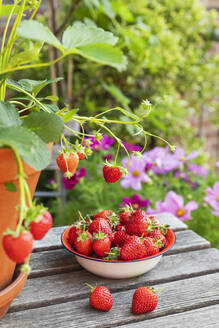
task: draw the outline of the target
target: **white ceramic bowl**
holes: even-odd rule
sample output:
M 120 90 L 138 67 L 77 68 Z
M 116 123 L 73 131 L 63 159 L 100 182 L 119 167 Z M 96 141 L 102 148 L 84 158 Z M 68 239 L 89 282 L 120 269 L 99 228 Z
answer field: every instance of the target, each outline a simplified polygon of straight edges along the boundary
M 170 237 L 168 241 L 169 245 L 158 254 L 153 256 L 142 258 L 142 259 L 126 261 L 116 260 L 108 260 L 91 257 L 86 256 L 81 254 L 74 250 L 68 240 L 68 236 L 71 225 L 62 233 L 61 239 L 63 246 L 72 254 L 74 254 L 79 264 L 88 271 L 99 276 L 114 279 L 118 279 L 129 278 L 141 275 L 149 271 L 156 266 L 161 259 L 162 255 L 170 249 L 175 243 L 176 238 L 174 233 L 171 229 Z

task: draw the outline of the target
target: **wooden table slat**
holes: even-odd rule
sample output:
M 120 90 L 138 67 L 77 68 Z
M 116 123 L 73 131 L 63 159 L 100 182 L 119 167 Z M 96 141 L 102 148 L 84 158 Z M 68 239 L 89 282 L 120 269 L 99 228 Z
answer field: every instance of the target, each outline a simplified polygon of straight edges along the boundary
M 203 307 L 219 304 L 219 273 L 171 282 L 164 284 L 156 285 L 154 289 L 163 289 L 159 294 L 159 302 L 156 310 L 150 313 L 137 316 L 131 313 L 130 309 L 133 294 L 133 290 L 123 291 L 117 293 L 113 293 L 114 305 L 112 309 L 108 312 L 103 313 L 95 310 L 88 305 L 88 298 L 49 306 L 12 313 L 9 313 L 0 323 L 0 327 L 5 328 L 29 327 L 34 328 L 38 327 L 57 328 L 77 328 L 82 325 L 83 328 L 106 327 L 115 327 L 137 321 L 141 321 L 156 317 L 169 315 Z M 40 289 L 44 289 L 43 283 Z M 54 289 L 56 285 L 54 282 Z
M 22 292 L 14 301 L 11 306 L 11 311 L 18 311 L 28 308 L 43 306 L 52 303 L 59 303 L 70 300 L 87 297 L 88 289 L 84 282 L 88 282 L 93 285 L 98 284 L 103 284 L 107 286 L 113 291 L 131 289 L 143 285 L 153 285 L 158 283 L 182 279 L 214 272 L 219 271 L 219 252 L 215 249 L 205 249 L 207 250 L 190 252 L 164 257 L 158 265 L 151 271 L 138 277 L 127 279 L 114 280 L 96 276 L 84 270 L 31 279 L 28 280 Z

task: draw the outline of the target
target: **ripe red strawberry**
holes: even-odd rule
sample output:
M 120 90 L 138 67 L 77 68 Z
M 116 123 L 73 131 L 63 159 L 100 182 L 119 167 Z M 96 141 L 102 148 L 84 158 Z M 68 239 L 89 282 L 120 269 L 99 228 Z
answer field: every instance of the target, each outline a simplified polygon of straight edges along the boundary
M 120 230 L 126 231 L 125 226 L 123 225 L 117 225 L 115 228 L 116 231 L 122 231 Z
M 150 236 L 151 237 L 155 239 L 156 241 L 156 239 L 161 241 L 163 245 L 163 247 L 161 245 L 161 248 L 166 247 L 168 244 L 167 240 L 166 239 L 162 233 L 156 228 L 152 231 L 152 232 Z
M 161 221 L 156 217 L 152 216 L 149 216 L 149 218 L 153 224 L 158 225 L 156 226 L 162 225 Z
M 165 234 L 165 237 L 167 241 L 167 243 L 171 240 L 172 234 L 170 228 L 167 228 L 167 230 Z
M 93 215 L 93 220 L 100 217 L 101 218 L 108 219 L 112 213 L 112 211 L 110 210 L 105 210 L 101 211 Z
M 83 153 L 81 153 L 77 152 L 77 153 L 79 160 L 83 160 L 85 158 L 85 154 Z
M 149 223 L 148 218 L 144 210 L 136 210 L 129 220 L 126 225 L 126 229 L 127 233 L 131 235 L 135 235 L 140 237 L 143 235 L 145 238 L 149 233 L 148 227 Z
M 96 309 L 103 311 L 109 311 L 112 307 L 113 303 L 113 299 L 111 294 L 109 290 L 104 286 L 98 286 L 92 287 L 91 285 L 87 284 L 86 284 L 90 289 L 91 287 L 90 298 L 90 305 L 94 307 Z
M 104 233 L 99 231 L 98 233 L 94 233 L 93 236 L 93 242 L 92 246 L 95 253 L 100 257 L 106 257 L 110 251 L 111 246 L 111 242 L 108 236 Z
M 31 222 L 29 226 L 30 231 L 32 234 L 34 239 L 37 240 L 41 240 L 50 229 L 52 227 L 53 221 L 52 217 L 49 211 L 47 211 L 41 215 L 37 217 L 37 219 Z
M 64 174 L 65 177 L 68 178 L 72 177 L 75 173 L 77 166 L 78 166 L 79 158 L 77 154 L 78 153 L 70 152 L 64 152 L 66 153 L 62 153 L 56 158 L 57 164 L 61 170 Z
M 146 250 L 146 256 L 148 256 L 155 255 L 159 253 L 159 248 L 153 238 L 149 237 L 145 237 L 147 238 L 144 238 L 144 243 Z
M 121 231 L 117 231 L 114 233 L 114 237 L 113 244 L 115 246 L 122 246 L 127 242 L 130 237 L 124 230 L 119 230 Z
M 120 257 L 124 260 L 132 260 L 142 258 L 145 256 L 145 247 L 140 237 L 136 236 L 130 236 L 128 240 L 121 249 Z
M 31 233 L 29 232 L 22 232 L 18 235 L 20 236 L 15 237 L 11 235 L 6 235 L 4 236 L 2 241 L 3 243 L 3 247 L 8 257 L 13 261 L 17 263 L 23 263 L 26 258 L 32 252 L 33 246 L 33 237 Z
M 158 303 L 158 299 L 157 296 L 152 288 L 146 287 L 140 287 L 135 290 L 132 301 L 132 309 L 133 313 L 137 314 L 141 314 L 150 312 L 154 311 Z
M 78 227 L 74 225 L 70 228 L 69 232 L 69 236 L 68 234 L 69 241 L 72 246 L 74 246 L 75 241 L 77 240 L 78 236 L 83 230 L 80 228 L 76 228 Z
M 102 232 L 103 232 L 109 236 L 111 242 L 114 238 L 114 235 L 111 228 L 109 223 L 106 219 L 100 218 L 99 217 L 94 220 L 93 220 L 88 229 L 91 234 L 96 233 L 100 230 Z
M 120 211 L 119 217 L 121 226 L 122 225 L 126 225 L 130 219 L 132 214 L 133 214 L 133 211 L 131 210 L 125 210 L 121 212 Z
M 83 231 L 83 232 L 79 234 L 77 239 L 74 244 L 76 251 L 84 255 L 89 256 L 92 254 L 92 242 L 93 238 L 91 234 L 87 231 Z
M 103 169 L 103 174 L 104 178 L 107 183 L 114 183 L 119 180 L 122 176 L 122 172 L 121 172 L 119 167 L 113 167 L 113 166 L 111 167 L 107 165 L 105 165 Z

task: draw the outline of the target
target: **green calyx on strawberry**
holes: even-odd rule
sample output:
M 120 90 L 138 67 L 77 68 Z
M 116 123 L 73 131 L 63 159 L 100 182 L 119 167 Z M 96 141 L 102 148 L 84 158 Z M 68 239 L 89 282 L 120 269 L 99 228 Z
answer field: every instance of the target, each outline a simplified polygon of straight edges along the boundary
M 110 260 L 118 260 L 120 258 L 120 254 L 121 248 L 119 247 L 113 247 L 109 250 L 111 251 L 106 254 L 108 254 L 105 258 L 105 259 Z
M 170 225 L 161 225 L 157 226 L 157 228 L 161 233 L 165 235 L 167 233 L 169 226 Z
M 86 156 L 87 158 L 86 148 L 87 147 L 85 147 L 81 144 L 80 144 L 78 140 L 77 140 L 74 145 L 73 148 L 74 152 L 77 153 L 77 154 L 79 158 L 79 160 L 83 160 Z
M 156 238 L 153 238 L 153 239 L 155 243 L 159 248 L 160 249 L 164 247 L 164 246 L 161 240 Z
M 87 231 L 85 231 L 81 232 L 79 235 L 78 233 L 77 241 L 82 241 L 82 242 L 89 239 L 92 240 L 93 239 L 91 234 Z
M 120 222 L 119 218 L 115 215 L 112 214 L 108 219 L 109 222 L 112 229 L 116 227 Z

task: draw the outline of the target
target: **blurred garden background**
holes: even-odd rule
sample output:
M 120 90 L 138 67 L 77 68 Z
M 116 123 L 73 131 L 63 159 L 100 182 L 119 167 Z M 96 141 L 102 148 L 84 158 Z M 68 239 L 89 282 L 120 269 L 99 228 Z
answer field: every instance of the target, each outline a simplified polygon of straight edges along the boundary
M 132 154 L 127 176 L 115 184 L 106 184 L 102 175 L 102 170 L 105 160 L 111 161 L 115 158 L 117 150 L 111 137 L 105 133 L 100 142 L 91 137 L 94 153 L 87 159 L 82 160 L 78 170 L 73 178 L 65 179 L 56 166 L 55 159 L 59 146 L 55 145 L 53 159 L 50 166 L 42 172 L 36 195 L 51 211 L 56 226 L 71 224 L 78 216 L 78 211 L 85 214 L 105 209 L 117 210 L 126 204 L 132 204 L 133 208 L 144 208 L 148 213 L 171 212 L 186 223 L 192 229 L 211 241 L 213 247 L 219 248 L 219 114 L 218 106 L 219 76 L 219 22 L 218 17 L 219 1 L 179 0 L 73 0 L 44 0 L 36 19 L 42 23 L 49 23 L 51 29 L 58 37 L 67 25 L 79 21 L 91 26 L 97 26 L 112 32 L 119 37 L 118 45 L 127 58 L 127 68 L 123 71 L 89 62 L 78 56 L 71 57 L 49 68 L 27 71 L 23 77 L 42 80 L 64 76 L 65 78 L 52 86 L 51 90 L 45 88 L 45 93 L 52 92 L 54 103 L 61 107 L 79 108 L 81 115 L 92 116 L 117 106 L 132 110 L 142 116 L 142 101 L 147 99 L 148 113 L 144 120 L 144 127 L 151 132 L 141 159 Z M 143 150 L 145 140 L 133 126 L 114 124 L 113 133 L 119 137 L 129 152 Z M 118 159 L 125 168 L 128 163 L 125 151 L 121 151 Z M 50 61 L 56 57 L 56 49 L 52 47 L 49 51 Z M 176 146 L 176 150 L 172 152 L 163 140 L 167 140 Z M 49 52 L 45 51 L 37 60 L 44 61 Z M 85 129 L 87 133 L 91 133 L 96 129 L 91 127 Z M 23 48 L 27 47 L 27 41 L 23 41 Z M 117 118 L 124 120 L 122 114 Z M 155 133 L 160 139 L 153 138 Z M 76 130 L 81 128 L 75 125 Z

